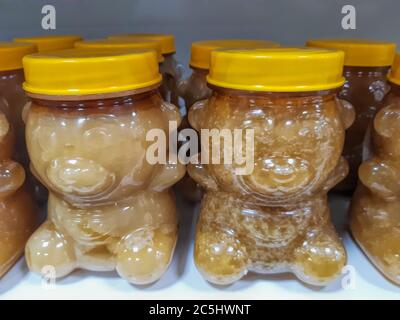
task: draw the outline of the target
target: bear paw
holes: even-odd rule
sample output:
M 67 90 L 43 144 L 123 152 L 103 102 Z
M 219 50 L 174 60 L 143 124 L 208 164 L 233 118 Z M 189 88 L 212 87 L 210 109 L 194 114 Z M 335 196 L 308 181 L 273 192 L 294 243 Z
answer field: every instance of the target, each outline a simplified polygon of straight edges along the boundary
M 149 284 L 156 281 L 164 274 L 168 267 L 172 258 L 177 238 L 176 230 L 169 230 L 172 228 L 160 228 L 155 230 L 149 229 L 144 229 L 135 231 L 126 235 L 120 242 L 117 248 L 117 254 L 116 269 L 119 275 L 131 283 L 141 285 Z
M 205 279 L 212 283 L 220 285 L 228 285 L 234 283 L 245 275 L 248 270 L 247 268 L 249 264 L 246 249 L 239 240 L 227 232 L 214 230 L 210 231 L 201 231 L 199 230 L 196 235 L 195 246 L 195 262 L 198 269 Z
M 59 232 L 51 222 L 47 221 L 31 236 L 27 243 L 25 250 L 25 257 L 30 270 L 37 273 L 42 273 L 43 269 L 48 266 L 54 269 L 56 278 L 64 277 L 73 271 L 77 266 L 75 253 L 73 245 L 70 242 L 61 232 Z

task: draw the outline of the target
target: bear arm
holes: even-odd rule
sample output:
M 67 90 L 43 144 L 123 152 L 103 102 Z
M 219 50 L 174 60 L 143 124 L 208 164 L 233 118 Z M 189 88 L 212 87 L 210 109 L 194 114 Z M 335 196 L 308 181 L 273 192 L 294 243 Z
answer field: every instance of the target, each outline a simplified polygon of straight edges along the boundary
M 356 113 L 354 108 L 352 104 L 345 100 L 341 99 L 339 99 L 340 101 L 340 109 L 342 122 L 345 128 L 346 129 L 347 129 L 352 125 L 355 120 L 356 116 Z
M 198 132 L 202 129 L 203 125 L 202 125 L 204 117 L 206 113 L 205 111 L 208 101 L 209 100 L 202 100 L 197 102 L 192 105 L 189 111 L 188 117 L 190 125 Z
M 332 171 L 327 180 L 325 184 L 324 189 L 326 191 L 328 191 L 336 185 L 346 177 L 348 173 L 349 169 L 348 163 L 345 159 L 344 157 L 340 157 L 339 161 L 337 165 L 333 171 Z
M 194 164 L 190 163 L 187 167 L 188 172 L 191 177 L 206 190 L 217 191 L 218 191 L 218 186 L 215 180 L 208 172 L 204 166 L 200 164 Z
M 165 165 L 160 165 L 158 170 L 150 183 L 149 188 L 156 192 L 160 192 L 172 186 L 181 179 L 182 179 L 186 172 L 185 166 L 178 161 L 176 164 L 171 163 L 163 164 Z
M 178 128 L 180 126 L 182 119 L 179 109 L 173 104 L 165 101 L 163 101 L 162 104 L 162 108 L 163 114 L 165 118 L 168 122 L 173 121 L 175 121 Z
M 400 188 L 398 176 L 397 171 L 390 163 L 386 162 L 375 157 L 362 163 L 359 169 L 359 178 L 362 183 L 373 193 L 380 197 L 388 200 L 394 198 L 400 192 Z
M 9 195 L 17 191 L 23 184 L 25 180 L 25 171 L 23 167 L 18 163 L 11 160 L 5 160 L 0 162 L 0 195 L 5 196 Z
M 31 106 L 32 103 L 29 100 L 24 106 L 22 110 L 22 114 L 21 116 L 24 123 L 26 123 L 27 122 L 27 118 L 29 110 L 30 110 Z

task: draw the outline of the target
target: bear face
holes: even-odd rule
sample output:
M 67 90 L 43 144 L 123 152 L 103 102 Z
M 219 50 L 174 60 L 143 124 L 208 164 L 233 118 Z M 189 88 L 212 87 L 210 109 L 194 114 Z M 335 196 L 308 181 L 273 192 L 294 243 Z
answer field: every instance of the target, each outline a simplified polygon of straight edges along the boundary
M 254 169 L 251 174 L 239 176 L 235 174 L 235 169 L 241 166 L 234 163 L 230 165 L 218 164 L 208 165 L 207 169 L 222 190 L 237 192 L 255 197 L 262 201 L 272 202 L 293 199 L 313 192 L 323 187 L 325 182 L 338 164 L 343 145 L 345 124 L 342 120 L 340 103 L 333 94 L 322 96 L 295 96 L 279 97 L 279 95 L 243 95 L 233 96 L 215 93 L 201 112 L 195 105 L 189 118 L 194 128 L 219 129 L 254 129 Z M 221 155 L 223 155 L 224 144 L 221 142 Z M 243 153 L 246 141 L 242 141 Z
M 32 170 L 39 179 L 52 191 L 73 202 L 92 204 L 99 204 L 111 203 L 130 196 L 136 191 L 143 190 L 150 184 L 158 166 L 149 164 L 146 158 L 147 147 L 153 142 L 145 140 L 148 130 L 155 128 L 163 130 L 168 135 L 168 120 L 180 120 L 177 108 L 162 103 L 158 98 L 144 99 L 131 105 L 127 104 L 117 108 L 101 108 L 70 110 L 65 111 L 50 107 L 44 107 L 34 103 L 29 110 L 26 129 L 28 150 L 30 154 Z

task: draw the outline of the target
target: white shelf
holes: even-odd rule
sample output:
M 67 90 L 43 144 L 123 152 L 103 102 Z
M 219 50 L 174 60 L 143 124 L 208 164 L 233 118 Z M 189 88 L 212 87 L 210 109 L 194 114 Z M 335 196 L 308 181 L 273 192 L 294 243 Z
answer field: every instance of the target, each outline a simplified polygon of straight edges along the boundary
M 349 199 L 334 194 L 330 200 L 333 215 L 339 231 L 342 235 L 349 257 L 348 263 L 356 268 L 355 289 L 343 289 L 341 285 L 341 279 L 326 287 L 318 289 L 307 287 L 290 275 L 266 276 L 250 274 L 240 281 L 230 287 L 216 287 L 203 280 L 194 265 L 192 257 L 192 248 L 195 214 L 198 210 L 198 206 L 194 209 L 180 202 L 179 205 L 182 217 L 181 235 L 173 261 L 168 271 L 161 280 L 150 286 L 138 287 L 130 285 L 113 273 L 96 273 L 85 271 L 78 271 L 63 279 L 57 281 L 56 285 L 50 288 L 43 286 L 41 277 L 28 272 L 26 265 L 23 259 L 0 281 L 0 300 L 5 299 L 141 299 L 147 300 L 152 299 L 260 299 L 400 299 L 400 288 L 386 280 L 371 264 L 362 253 L 345 230 L 344 223 Z

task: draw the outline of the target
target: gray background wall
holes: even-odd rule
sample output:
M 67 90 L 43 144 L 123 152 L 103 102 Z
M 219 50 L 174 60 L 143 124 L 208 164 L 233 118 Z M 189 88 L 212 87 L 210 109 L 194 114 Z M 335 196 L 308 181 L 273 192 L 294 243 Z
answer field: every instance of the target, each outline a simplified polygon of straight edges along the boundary
M 78 33 L 87 38 L 97 38 L 116 33 L 131 32 L 162 32 L 175 34 L 178 48 L 178 59 L 186 65 L 188 60 L 191 41 L 198 40 L 222 38 L 263 38 L 280 42 L 286 45 L 302 45 L 307 38 L 314 37 L 364 37 L 396 41 L 400 46 L 400 0 L 237 0 L 56 0 L 0 0 L 0 40 L 9 40 L 17 36 L 63 33 Z M 343 30 L 341 26 L 341 7 L 346 4 L 355 5 L 357 12 L 357 30 Z M 42 16 L 41 7 L 47 4 L 55 5 L 57 12 L 57 30 L 53 31 L 42 30 L 41 25 Z

